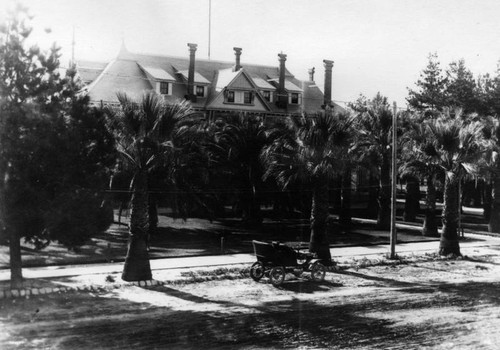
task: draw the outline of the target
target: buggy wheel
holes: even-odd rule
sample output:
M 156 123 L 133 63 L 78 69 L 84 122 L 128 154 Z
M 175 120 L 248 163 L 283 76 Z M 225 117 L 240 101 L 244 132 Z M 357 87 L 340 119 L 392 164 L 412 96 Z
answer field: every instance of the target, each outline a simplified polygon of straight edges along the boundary
M 314 262 L 311 266 L 310 269 L 311 273 L 311 277 L 313 281 L 323 281 L 325 277 L 326 272 L 326 268 L 322 263 L 318 262 Z
M 278 266 L 272 268 L 269 275 L 271 282 L 274 286 L 278 286 L 282 284 L 284 282 L 285 276 L 285 270 L 282 266 Z
M 264 269 L 265 271 L 263 264 L 260 262 L 256 262 L 251 266 L 250 271 L 250 276 L 253 280 L 258 282 L 264 275 Z

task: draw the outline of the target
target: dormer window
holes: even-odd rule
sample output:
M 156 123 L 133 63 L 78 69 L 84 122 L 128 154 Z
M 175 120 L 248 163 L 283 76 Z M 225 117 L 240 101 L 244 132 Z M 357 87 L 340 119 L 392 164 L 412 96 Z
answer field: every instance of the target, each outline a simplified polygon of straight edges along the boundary
M 252 102 L 252 93 L 248 91 L 245 91 L 244 94 L 244 101 L 243 99 L 244 104 L 251 104 Z
M 302 95 L 299 93 L 291 93 L 289 96 L 289 103 L 292 104 L 298 104 L 296 105 L 302 104 Z
M 248 105 L 254 103 L 254 92 L 250 91 L 226 90 L 224 102 L 227 103 L 244 104 Z
M 171 94 L 170 93 L 170 87 L 168 82 L 159 82 L 159 90 L 160 94 L 167 95 Z
M 263 90 L 265 91 L 262 91 L 263 96 L 266 101 L 271 102 L 272 102 L 272 95 L 271 91 L 267 90 Z
M 164 95 L 172 95 L 172 85 L 175 81 L 174 77 L 171 76 L 168 72 L 161 68 L 157 67 L 145 66 L 139 65 L 146 75 L 151 85 L 157 93 Z
M 205 97 L 205 86 L 196 86 L 195 92 L 197 97 Z
M 236 102 L 235 101 L 235 95 L 234 91 L 227 91 L 227 102 L 232 103 Z

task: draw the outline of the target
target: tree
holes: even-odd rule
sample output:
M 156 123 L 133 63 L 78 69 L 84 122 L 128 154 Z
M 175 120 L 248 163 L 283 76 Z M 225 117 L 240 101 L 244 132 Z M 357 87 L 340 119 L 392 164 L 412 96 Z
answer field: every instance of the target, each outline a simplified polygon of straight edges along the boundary
M 447 78 L 443 76 L 443 73 L 436 53 L 428 55 L 428 63 L 425 69 L 420 73 L 420 79 L 416 81 L 417 90 L 408 89 L 408 94 L 407 101 L 412 108 L 419 111 L 424 111 L 428 110 L 433 111 L 440 111 L 446 104 L 446 97 L 445 90 L 447 83 Z
M 479 97 L 483 106 L 482 110 L 482 114 L 485 115 L 500 116 L 500 61 L 497 65 L 496 73 L 492 77 L 488 74 L 483 76 L 478 79 L 478 83 Z
M 465 61 L 461 59 L 458 61 L 452 62 L 446 72 L 447 77 L 445 87 L 445 94 L 447 98 L 447 105 L 454 108 L 461 108 L 465 114 L 476 113 L 481 111 L 481 108 L 478 87 L 472 73 L 465 65 Z
M 434 166 L 441 168 L 445 174 L 443 216 L 443 227 L 441 236 L 439 254 L 444 255 L 460 255 L 457 230 L 459 217 L 459 182 L 466 173 L 473 174 L 478 174 L 480 161 L 487 147 L 484 136 L 482 123 L 478 121 L 470 121 L 464 120 L 458 111 L 453 118 L 449 111 L 445 111 L 438 119 L 426 121 L 427 134 L 430 141 L 428 147 L 433 148 L 427 153 L 432 155 L 428 160 Z
M 483 178 L 490 178 L 491 184 L 490 192 L 491 196 L 490 201 L 487 201 L 487 205 L 484 206 L 485 213 L 485 217 L 489 222 L 488 226 L 489 232 L 500 233 L 500 159 L 499 155 L 500 151 L 500 123 L 497 117 L 489 117 L 484 119 L 483 123 L 484 123 L 485 136 L 490 142 L 490 147 L 487 151 L 484 158 L 484 164 L 485 174 L 483 174 Z
M 312 197 L 310 220 L 311 233 L 309 247 L 310 252 L 316 253 L 318 257 L 326 262 L 331 261 L 327 235 L 328 203 L 328 181 L 343 168 L 342 159 L 345 152 L 346 140 L 350 138 L 352 119 L 340 119 L 328 111 L 323 114 L 319 114 L 312 117 L 289 117 L 289 126 L 294 133 L 284 133 L 283 137 L 277 139 L 263 151 L 261 158 L 265 165 L 265 172 L 264 177 L 274 177 L 285 190 L 295 182 L 300 181 L 311 189 Z
M 102 183 L 106 181 L 106 167 L 112 157 L 102 118 L 88 107 L 88 100 L 78 95 L 78 82 L 71 68 L 64 77 L 59 72 L 58 48 L 53 46 L 47 54 L 35 46 L 26 49 L 26 41 L 32 30 L 28 23 L 29 17 L 26 8 L 18 5 L 1 27 L 0 52 L 0 105 L 2 112 L 0 118 L 0 194 L 2 234 L 8 238 L 10 247 L 11 283 L 14 288 L 22 286 L 22 266 L 20 238 L 24 237 L 38 248 L 43 248 L 53 240 L 75 249 L 93 235 L 107 228 L 110 222 L 104 215 Z
M 263 196 L 264 183 L 262 179 L 263 173 L 260 157 L 262 150 L 276 138 L 280 135 L 280 129 L 264 125 L 262 118 L 240 114 L 229 116 L 227 120 L 216 134 L 211 161 L 216 163 L 218 167 L 223 167 L 229 175 L 229 182 L 235 186 L 234 190 L 238 195 L 238 204 L 242 211 L 242 218 L 245 223 L 258 224 L 262 223 L 261 203 Z
M 361 161 L 373 163 L 372 169 L 377 168 L 379 175 L 379 185 L 378 206 L 377 227 L 381 229 L 390 229 L 391 175 L 391 165 L 392 123 L 393 115 L 387 102 L 387 98 L 378 93 L 372 101 L 360 100 L 352 106 L 354 110 L 358 112 L 359 118 L 356 120 L 360 135 L 359 140 L 360 146 L 363 150 L 363 156 Z
M 261 206 L 262 175 L 263 173 L 259 158 L 261 152 L 268 142 L 268 131 L 262 120 L 258 117 L 241 115 L 231 115 L 220 131 L 215 134 L 218 152 L 215 153 L 214 161 L 228 169 L 230 176 L 230 183 L 234 184 L 239 198 L 239 205 L 242 210 L 242 217 L 245 222 L 258 224 L 262 221 Z
M 423 114 L 414 114 L 409 117 L 406 131 L 403 135 L 402 140 L 402 164 L 399 171 L 403 177 L 407 176 L 416 177 L 426 181 L 427 190 L 426 195 L 426 207 L 423 227 L 421 232 L 425 236 L 438 236 L 438 230 L 436 214 L 436 189 L 435 185 L 437 177 L 441 177 L 442 173 L 442 169 L 430 160 L 437 155 L 436 154 L 432 139 L 424 122 L 426 118 Z
M 344 124 L 349 125 L 349 129 L 345 138 L 343 138 L 343 144 L 337 145 L 345 151 L 340 154 L 341 158 L 339 164 L 341 167 L 341 201 L 339 217 L 339 223 L 342 229 L 349 232 L 352 223 L 351 206 L 352 182 L 352 173 L 356 168 L 360 166 L 362 148 L 358 143 L 360 135 L 358 130 L 354 126 L 353 122 L 354 118 L 351 112 L 341 112 L 336 114 L 336 118 L 338 119 L 340 124 Z
M 170 156 L 174 147 L 172 139 L 181 121 L 192 116 L 193 112 L 189 103 L 184 101 L 173 104 L 165 104 L 160 96 L 153 92 L 146 92 L 143 96 L 141 101 L 135 102 L 123 93 L 118 93 L 119 107 L 110 107 L 106 109 L 109 123 L 109 128 L 115 138 L 116 148 L 123 160 L 133 171 L 131 209 L 129 229 L 129 238 L 128 249 L 121 279 L 127 281 L 151 280 L 151 271 L 147 248 L 147 242 L 149 230 L 149 214 L 148 210 L 149 196 L 149 188 L 148 175 L 162 165 Z

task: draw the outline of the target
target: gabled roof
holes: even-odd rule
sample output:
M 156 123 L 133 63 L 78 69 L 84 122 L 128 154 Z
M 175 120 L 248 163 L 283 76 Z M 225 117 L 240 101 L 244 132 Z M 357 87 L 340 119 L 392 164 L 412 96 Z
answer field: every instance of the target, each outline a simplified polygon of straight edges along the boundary
M 298 87 L 298 86 L 294 84 L 290 81 L 285 79 L 285 90 L 289 91 L 290 92 L 297 92 L 302 93 L 303 91 L 304 90 Z
M 256 86 L 260 89 L 266 90 L 270 90 L 272 91 L 276 90 L 275 86 L 272 85 L 268 82 L 262 78 L 257 76 L 252 77 L 252 78 Z
M 176 79 L 164 70 L 160 68 L 149 67 L 141 66 L 142 69 L 153 78 L 157 80 L 175 81 Z
M 88 76 L 85 82 L 91 82 L 86 89 L 92 101 L 117 102 L 116 93 L 121 90 L 134 98 L 140 98 L 145 90 L 150 90 L 154 88 L 150 82 L 151 78 L 173 82 L 174 96 L 167 95 L 163 97 L 167 100 L 173 100 L 184 97 L 187 88 L 186 84 L 189 67 L 189 57 L 184 57 L 153 55 L 131 53 L 123 46 L 117 58 L 105 67 L 102 63 L 86 64 L 87 68 L 82 64 L 77 67 L 79 74 Z M 195 83 L 209 85 L 207 97 L 198 99 L 192 105 L 197 108 L 208 108 L 222 90 L 241 74 L 247 78 L 248 82 L 241 80 L 239 85 L 245 83 L 246 88 L 259 90 L 276 90 L 279 79 L 279 68 L 275 66 L 270 66 L 247 64 L 242 64 L 242 68 L 238 72 L 233 72 L 234 62 L 228 62 L 196 58 L 195 65 Z M 274 103 L 269 103 L 258 95 L 266 109 L 273 113 L 300 113 L 304 111 L 310 113 L 321 110 L 323 103 L 323 94 L 314 83 L 298 80 L 287 70 L 285 70 L 285 89 L 291 92 L 303 93 L 303 105 L 288 105 L 286 109 L 280 108 Z
M 195 71 L 194 74 L 194 83 L 205 84 L 210 84 L 210 81 L 205 78 L 199 73 Z M 187 82 L 188 78 L 188 70 L 177 71 L 178 75 L 179 73 Z
M 219 69 L 216 82 L 215 86 L 215 90 L 218 92 L 222 90 L 224 88 L 230 85 L 230 84 L 240 72 L 238 71 L 235 72 L 230 68 L 226 69 L 220 70 Z

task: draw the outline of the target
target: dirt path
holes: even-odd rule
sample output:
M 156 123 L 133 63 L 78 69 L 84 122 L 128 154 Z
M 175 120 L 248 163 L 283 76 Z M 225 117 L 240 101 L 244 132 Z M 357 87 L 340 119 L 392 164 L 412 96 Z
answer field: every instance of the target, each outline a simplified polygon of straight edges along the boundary
M 439 260 L 391 266 L 375 266 L 357 269 L 350 268 L 340 273 L 328 273 L 325 282 L 318 285 L 307 278 L 297 279 L 287 275 L 287 282 L 280 288 L 275 288 L 265 279 L 258 283 L 246 278 L 143 288 L 129 286 L 101 293 L 72 293 L 3 300 L 0 305 L 0 349 L 108 349 L 235 348 L 256 349 L 265 348 L 338 349 L 497 349 L 500 342 L 500 304 L 499 259 L 490 257 L 479 260 Z

